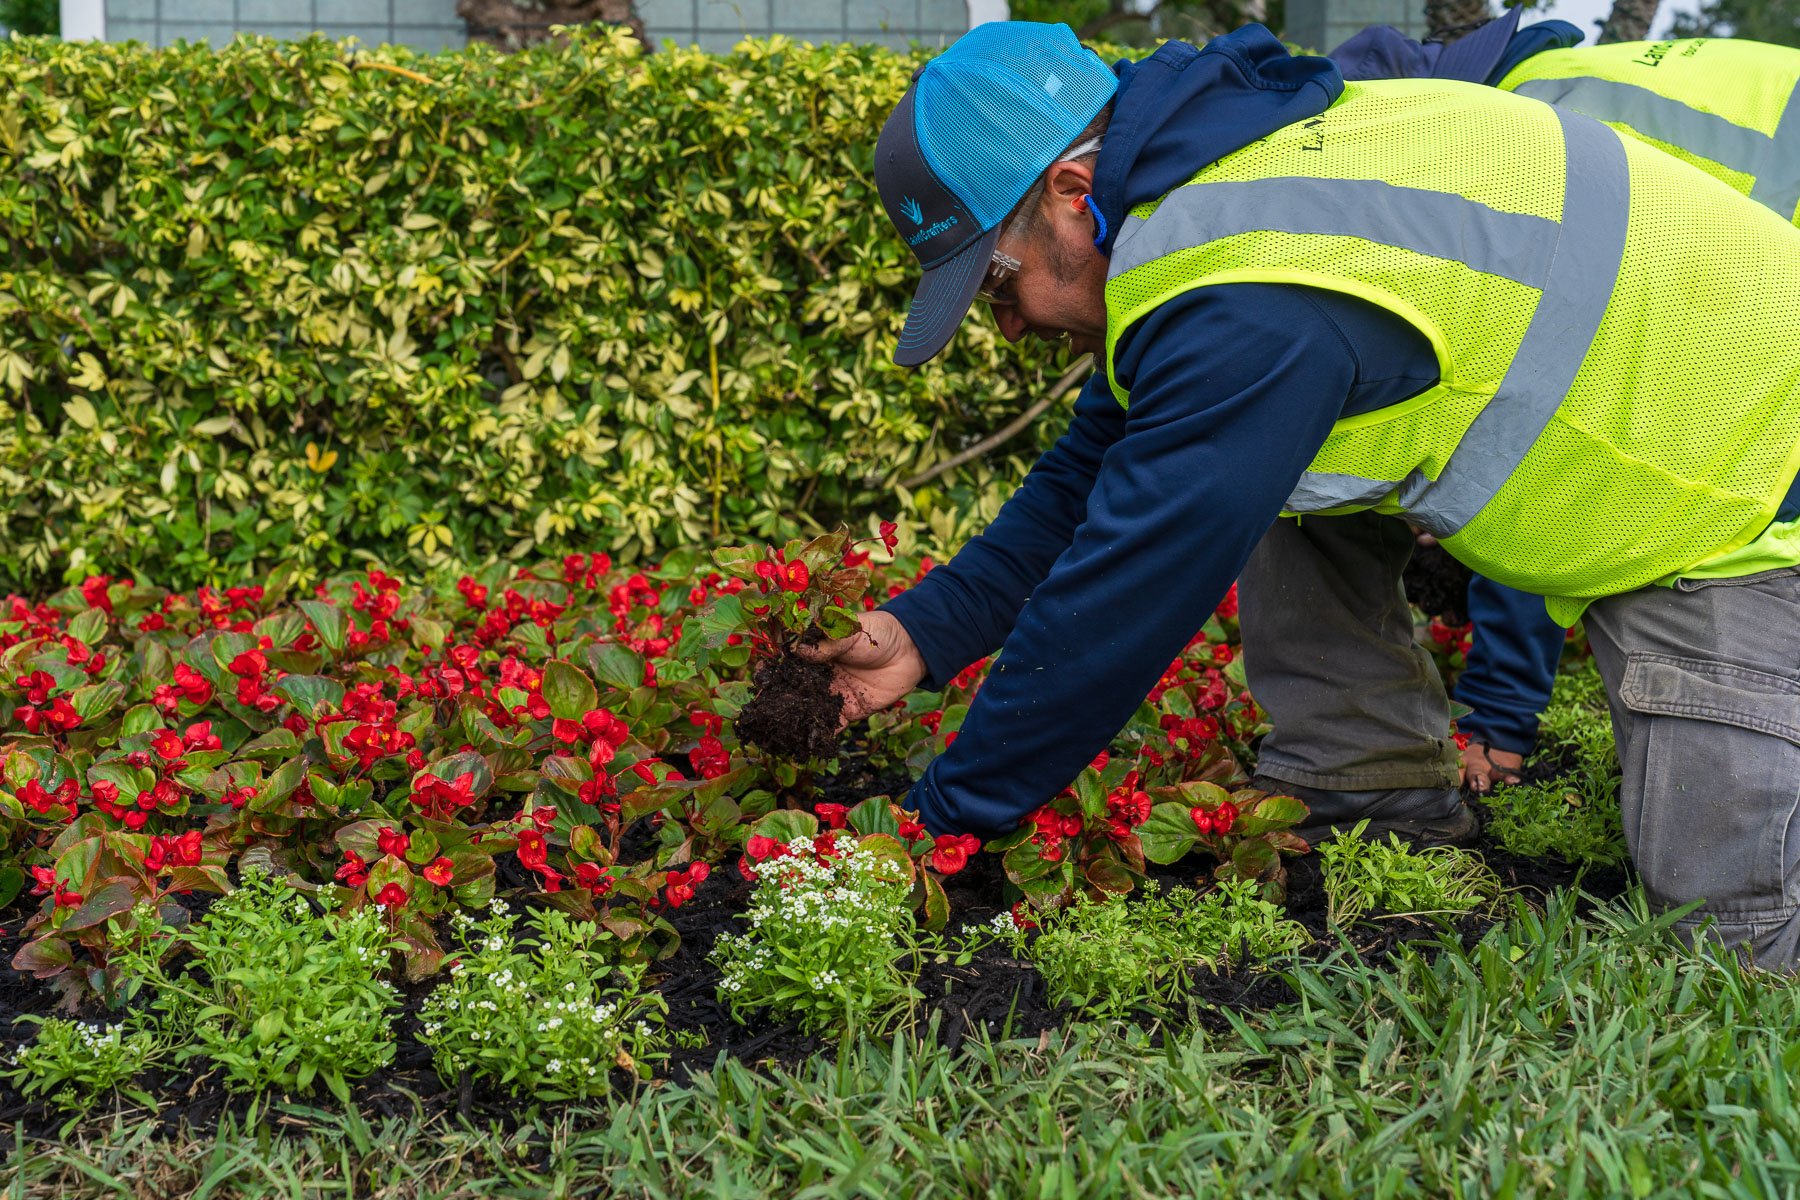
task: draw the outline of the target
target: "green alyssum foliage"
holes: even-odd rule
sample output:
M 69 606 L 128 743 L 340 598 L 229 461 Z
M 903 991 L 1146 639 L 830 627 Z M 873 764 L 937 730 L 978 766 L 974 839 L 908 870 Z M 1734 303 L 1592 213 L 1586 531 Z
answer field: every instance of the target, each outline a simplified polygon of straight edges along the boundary
M 1480 856 L 1460 848 L 1445 846 L 1413 850 L 1391 832 L 1385 841 L 1363 838 L 1368 821 L 1360 822 L 1349 834 L 1324 843 L 1318 848 L 1331 920 L 1342 923 L 1376 910 L 1397 914 L 1416 913 L 1470 912 L 1493 903 L 1499 897 L 1499 881 Z
M 1551 762 L 1566 761 L 1576 770 L 1596 775 L 1617 774 L 1618 763 L 1609 707 L 1604 683 L 1592 659 L 1587 659 L 1571 670 L 1560 673 L 1555 679 L 1551 701 L 1540 718 L 1537 760 Z
M 450 920 L 463 946 L 446 982 L 433 992 L 421 1010 L 421 1041 L 432 1048 L 434 1065 L 445 1082 L 454 1082 L 465 1072 L 511 1093 L 550 1101 L 591 1098 L 610 1090 L 610 1072 L 616 1067 L 647 1078 L 668 1042 L 662 1029 L 667 1007 L 658 994 L 640 990 L 643 965 L 617 966 L 595 947 L 596 924 L 573 921 L 561 911 L 545 910 L 531 914 L 536 946 L 522 947 L 512 932 L 518 919 L 497 899 L 482 922 L 458 913 Z
M 1210 971 L 1298 950 L 1311 939 L 1304 927 L 1287 917 L 1283 908 L 1262 898 L 1254 881 L 1224 878 L 1204 894 L 1183 886 L 1139 899 L 1111 896 L 1099 901 L 1085 900 L 1044 915 L 1040 932 L 1033 938 L 1007 913 L 995 919 L 993 930 L 1042 972 L 1053 1001 L 1072 1003 L 1099 1017 L 1120 1016 L 1136 1009 L 1166 1010 L 1180 1005 L 1191 993 L 1196 970 Z
M 815 851 L 815 839 L 803 836 L 787 842 L 785 855 L 763 859 L 756 867 L 757 883 L 745 914 L 749 932 L 720 936 L 711 955 L 721 974 L 717 995 L 740 1021 L 752 1010 L 766 1010 L 779 1019 L 797 1020 L 808 1033 L 835 1030 L 880 1032 L 902 1017 L 920 996 L 914 985 L 919 954 L 925 948 L 909 902 L 910 874 L 898 860 L 846 841 L 829 854 Z
M 127 996 L 146 990 L 149 1008 L 129 1013 L 126 1024 L 151 1029 L 172 1043 L 177 1064 L 200 1059 L 220 1066 L 230 1087 L 260 1092 L 272 1087 L 304 1092 L 320 1080 L 341 1100 L 349 1100 L 348 1081 L 368 1075 L 391 1061 L 394 1051 L 392 1013 L 398 990 L 383 978 L 395 943 L 380 907 L 365 907 L 349 917 L 316 913 L 307 898 L 283 881 L 256 869 L 247 869 L 240 888 L 217 901 L 199 921 L 180 931 L 163 925 L 148 904 L 136 910 L 136 929 L 121 940 L 117 960 Z M 181 949 L 192 958 L 173 972 L 165 962 Z
M 147 1094 L 128 1085 L 145 1067 L 161 1056 L 164 1048 L 154 1034 L 143 1029 L 127 1033 L 123 1023 L 97 1028 L 84 1022 L 60 1018 L 41 1018 L 28 1015 L 17 1019 L 40 1025 L 35 1039 L 17 1053 L 11 1068 L 0 1071 L 0 1079 L 5 1079 L 27 1098 L 43 1096 L 59 1110 L 83 1115 L 116 1090 L 143 1104 L 155 1103 Z
M 1630 856 L 1623 836 L 1618 795 L 1620 780 L 1616 774 L 1599 776 L 1581 771 L 1571 778 L 1495 789 L 1487 801 L 1487 828 L 1507 851 L 1529 858 L 1555 854 L 1570 863 L 1603 866 L 1623 864 Z
M 1556 677 L 1552 700 L 1540 720 L 1539 751 L 1534 763 L 1568 767 L 1566 775 L 1540 783 L 1496 788 L 1487 801 L 1488 827 L 1500 844 L 1513 853 L 1531 857 L 1554 854 L 1571 863 L 1606 866 L 1624 863 L 1630 855 L 1623 836 L 1618 795 L 1620 776 L 1605 686 L 1591 658 Z
M 371 558 L 412 574 L 523 554 L 675 545 L 705 534 L 767 539 L 877 509 L 940 550 L 990 519 L 1039 447 L 1023 437 L 999 468 L 973 463 L 909 491 L 895 486 L 1006 422 L 1061 374 L 1049 351 L 1005 344 L 989 320 L 972 318 L 945 355 L 916 373 L 890 363 L 918 266 L 885 217 L 870 174 L 877 133 L 923 56 L 849 45 L 746 42 L 728 57 L 677 48 L 646 56 L 627 34 L 592 29 L 506 56 L 481 45 L 437 56 L 245 37 L 220 50 L 19 39 L 0 48 L 0 426 L 0 588 L 100 570 L 180 587 L 292 562 L 312 575 Z

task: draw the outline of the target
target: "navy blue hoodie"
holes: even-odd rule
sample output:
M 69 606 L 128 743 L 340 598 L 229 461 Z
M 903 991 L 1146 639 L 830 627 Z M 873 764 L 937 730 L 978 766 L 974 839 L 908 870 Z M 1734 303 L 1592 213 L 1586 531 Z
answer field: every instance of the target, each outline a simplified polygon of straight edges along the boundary
M 1340 415 L 1393 404 L 1436 383 L 1438 369 L 1427 340 L 1402 319 L 1354 297 L 1289 285 L 1237 284 L 1194 289 L 1157 307 L 1120 336 L 1114 363 L 1132 398 L 1128 412 L 1113 399 L 1101 372 L 1082 390 L 1066 435 L 1042 457 L 984 534 L 885 608 L 903 623 L 928 664 L 927 688 L 939 688 L 963 666 L 1005 645 L 952 747 L 917 782 L 910 798 L 932 832 L 1000 833 L 1061 790 L 1124 725 L 1161 673 L 1217 605 Z M 1114 115 L 1096 167 L 1095 198 L 1109 232 L 1132 206 L 1161 196 L 1218 158 L 1327 108 L 1343 91 L 1339 69 L 1325 58 L 1291 56 L 1267 30 L 1253 25 L 1198 48 L 1170 42 L 1141 63 L 1121 63 Z

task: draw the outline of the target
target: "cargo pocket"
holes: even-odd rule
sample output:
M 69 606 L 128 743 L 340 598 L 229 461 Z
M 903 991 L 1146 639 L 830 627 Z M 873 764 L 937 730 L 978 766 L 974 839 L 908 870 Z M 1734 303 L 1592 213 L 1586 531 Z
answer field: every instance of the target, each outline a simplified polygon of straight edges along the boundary
M 1674 581 L 1674 587 L 1681 592 L 1699 591 L 1710 588 L 1750 586 L 1800 574 L 1800 566 L 1790 566 L 1771 569 L 1748 575 L 1717 578 L 1680 578 Z
M 1800 679 L 1707 660 L 1634 651 L 1628 655 L 1619 698 L 1632 715 L 1631 758 L 1626 771 L 1625 815 L 1639 869 L 1653 899 L 1669 906 L 1704 898 L 1707 913 L 1725 925 L 1776 918 L 1792 912 L 1798 902 L 1794 856 L 1800 852 L 1800 831 L 1794 827 L 1800 804 Z

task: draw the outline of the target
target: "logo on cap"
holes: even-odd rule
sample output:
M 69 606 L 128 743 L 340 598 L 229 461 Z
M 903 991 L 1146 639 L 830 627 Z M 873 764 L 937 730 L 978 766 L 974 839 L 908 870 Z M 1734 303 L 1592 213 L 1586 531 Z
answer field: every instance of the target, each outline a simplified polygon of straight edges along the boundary
M 900 206 L 900 212 L 917 226 L 923 224 L 923 210 L 918 201 L 910 196 L 906 196 Z

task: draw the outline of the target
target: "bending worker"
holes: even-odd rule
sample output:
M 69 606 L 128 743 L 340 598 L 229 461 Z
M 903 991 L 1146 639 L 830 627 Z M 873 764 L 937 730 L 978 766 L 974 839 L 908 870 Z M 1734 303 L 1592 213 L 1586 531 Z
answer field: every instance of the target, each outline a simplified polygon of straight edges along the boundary
M 1005 645 L 952 746 L 917 782 L 910 800 L 934 831 L 999 832 L 1057 793 L 1108 742 L 1247 563 L 1269 582 L 1254 616 L 1250 685 L 1275 726 L 1261 747 L 1258 784 L 1306 799 L 1312 841 L 1360 821 L 1441 841 L 1469 836 L 1444 690 L 1413 632 L 1399 580 L 1418 524 L 1475 571 L 1541 595 L 1560 622 L 1584 616 L 1615 715 L 1626 836 L 1655 903 L 1703 899 L 1720 937 L 1779 967 L 1800 958 L 1800 673 L 1800 538 L 1778 517 L 1800 466 L 1800 231 L 1715 179 L 1577 113 L 1495 90 L 1428 80 L 1346 82 L 1328 58 L 1292 57 L 1260 26 L 1108 69 L 1064 27 L 1018 22 L 980 26 L 920 70 L 876 145 L 876 180 L 886 211 L 925 268 L 895 359 L 918 366 L 942 349 L 980 293 L 1009 341 L 1031 334 L 1102 356 L 1064 438 L 1043 457 L 986 532 L 912 590 L 863 618 L 863 634 L 828 644 L 852 720 Z
M 1347 79 L 1436 78 L 1485 83 L 1587 114 L 1707 172 L 1791 221 L 1800 223 L 1800 104 L 1788 103 L 1800 84 L 1800 49 L 1729 39 L 1689 39 L 1580 47 L 1581 31 L 1565 21 L 1544 21 L 1519 29 L 1520 9 L 1513 9 L 1448 47 L 1420 44 L 1391 27 L 1370 27 L 1330 53 Z M 1540 712 L 1549 704 L 1566 631 L 1546 614 L 1542 599 L 1477 575 L 1469 585 L 1467 610 L 1474 625 L 1473 643 L 1452 697 L 1473 710 L 1457 723 L 1471 738 L 1462 754 L 1465 781 L 1472 790 L 1486 793 L 1494 783 L 1515 781 L 1524 759 L 1534 749 Z

